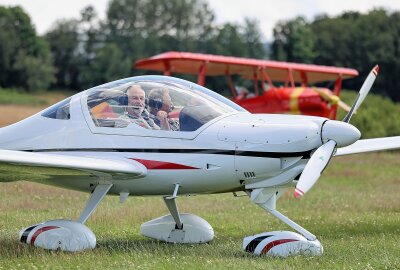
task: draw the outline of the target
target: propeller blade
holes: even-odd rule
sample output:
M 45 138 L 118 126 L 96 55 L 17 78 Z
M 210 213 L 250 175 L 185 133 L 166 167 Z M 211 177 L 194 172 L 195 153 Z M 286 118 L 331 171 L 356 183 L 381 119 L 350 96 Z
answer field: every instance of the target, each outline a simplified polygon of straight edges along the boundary
M 353 114 L 359 107 L 367 95 L 373 84 L 379 71 L 379 67 L 377 64 L 371 71 L 364 82 L 354 103 L 351 109 L 348 113 L 343 120 L 343 121 L 348 123 L 350 120 Z
M 347 112 L 349 112 L 351 108 L 351 107 L 341 100 L 340 99 L 339 97 L 331 93 L 315 87 L 313 87 L 313 90 L 320 95 L 321 98 L 330 103 L 333 105 L 336 105 L 336 103 L 339 107 Z
M 322 89 L 315 87 L 313 87 L 312 90 L 319 94 L 321 98 L 328 102 L 333 103 L 334 103 L 339 100 L 339 98 L 331 93 L 329 92 L 323 91 Z
M 338 104 L 339 107 L 345 111 L 348 112 L 352 109 L 351 108 L 349 105 L 344 102 L 340 100 Z M 353 113 L 356 114 L 356 112 Z
M 294 191 L 294 195 L 296 198 L 304 195 L 317 181 L 327 165 L 334 152 L 336 145 L 336 141 L 331 140 L 318 148 L 311 157 L 309 161 L 306 165 L 302 173 Z

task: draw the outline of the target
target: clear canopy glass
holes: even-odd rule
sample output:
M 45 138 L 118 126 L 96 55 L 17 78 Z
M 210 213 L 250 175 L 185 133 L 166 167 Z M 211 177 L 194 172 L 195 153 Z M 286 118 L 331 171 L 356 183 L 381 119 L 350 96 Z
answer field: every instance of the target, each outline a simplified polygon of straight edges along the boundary
M 186 81 L 170 77 L 156 76 L 141 76 L 117 81 L 96 87 L 89 90 L 87 96 L 87 105 L 94 124 L 98 127 L 127 128 L 142 128 L 156 130 L 181 131 L 189 132 L 194 131 L 215 118 L 245 110 L 229 100 L 205 88 Z

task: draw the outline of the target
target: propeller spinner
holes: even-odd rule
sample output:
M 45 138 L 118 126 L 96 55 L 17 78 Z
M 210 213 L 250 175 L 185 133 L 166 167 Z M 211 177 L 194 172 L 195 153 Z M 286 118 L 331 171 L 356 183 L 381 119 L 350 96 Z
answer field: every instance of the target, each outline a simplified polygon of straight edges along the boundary
M 304 195 L 317 181 L 329 162 L 337 146 L 341 147 L 349 145 L 355 142 L 360 138 L 361 134 L 358 129 L 348 123 L 354 113 L 359 107 L 367 95 L 373 84 L 379 71 L 379 67 L 377 64 L 371 71 L 362 86 L 357 97 L 350 110 L 343 120 L 343 122 L 332 120 L 326 121 L 322 128 L 322 139 L 325 143 L 316 150 L 305 167 L 296 186 L 294 193 L 296 198 Z

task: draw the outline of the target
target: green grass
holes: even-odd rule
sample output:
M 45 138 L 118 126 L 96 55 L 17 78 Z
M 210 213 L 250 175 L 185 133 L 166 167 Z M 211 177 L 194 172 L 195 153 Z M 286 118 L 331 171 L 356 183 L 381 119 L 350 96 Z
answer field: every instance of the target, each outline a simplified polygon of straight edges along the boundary
M 107 197 L 86 223 L 97 236 L 97 249 L 74 254 L 41 250 L 18 242 L 18 231 L 24 227 L 50 219 L 63 218 L 77 218 L 84 207 L 88 194 L 65 190 L 27 182 L 0 183 L 0 269 L 59 269 L 63 268 L 82 269 L 112 268 L 149 269 L 348 269 L 400 269 L 400 179 L 399 153 L 382 153 L 334 158 L 331 164 L 315 187 L 301 200 L 294 200 L 291 190 L 278 201 L 278 209 L 315 234 L 324 246 L 324 255 L 320 257 L 308 257 L 298 256 L 284 259 L 252 256 L 241 250 L 243 237 L 267 231 L 280 230 L 291 230 L 287 226 L 252 203 L 246 197 L 236 198 L 229 194 L 178 198 L 178 206 L 182 212 L 191 212 L 204 218 L 213 226 L 216 237 L 211 243 L 196 245 L 183 245 L 162 243 L 140 236 L 140 224 L 167 213 L 161 198 L 130 197 L 125 204 L 118 204 L 118 197 Z
M 400 153 L 384 153 L 335 158 L 313 190 L 300 200 L 292 199 L 292 190 L 278 201 L 278 209 L 315 234 L 324 245 L 324 256 L 312 258 L 299 256 L 285 259 L 252 256 L 243 252 L 241 248 L 243 237 L 267 231 L 292 229 L 250 202 L 247 198 L 235 198 L 229 194 L 178 198 L 178 206 L 182 212 L 191 212 L 204 218 L 213 226 L 216 236 L 212 243 L 199 245 L 174 245 L 151 240 L 140 235 L 140 223 L 168 213 L 160 198 L 150 198 L 132 197 L 124 204 L 119 204 L 117 197 L 107 197 L 87 223 L 97 236 L 97 249 L 75 254 L 40 250 L 18 242 L 18 231 L 24 227 L 50 219 L 63 218 L 77 218 L 87 199 L 88 194 L 65 190 L 27 182 L 0 183 L 0 269 L 108 268 L 167 269 L 229 269 L 400 269 L 400 165 Z M 396 123 L 389 116 L 395 117 L 398 113 L 389 113 L 394 105 L 378 97 L 368 97 L 365 104 L 367 109 L 358 113 L 353 119 L 356 126 L 370 125 L 370 119 L 380 119 L 373 124 Z M 51 99 L 61 99 L 62 97 L 43 94 L 26 94 L 15 91 L 0 89 L 0 104 L 24 104 L 37 106 L 54 103 Z M 355 94 L 344 92 L 343 98 L 351 104 Z M 368 129 L 376 132 L 381 131 L 377 126 Z M 385 117 L 381 117 L 382 109 L 377 105 L 383 105 Z M 398 134 L 395 128 L 389 129 Z
M 46 100 L 33 94 L 29 93 L 27 93 L 13 89 L 1 89 L 0 87 L 0 104 L 28 105 L 38 106 L 39 105 L 45 105 L 47 104 Z
M 0 105 L 19 105 L 38 106 L 51 105 L 56 102 L 74 94 L 74 92 L 65 90 L 53 91 L 48 92 L 44 91 L 32 93 L 21 91 L 17 89 L 10 89 L 0 88 Z

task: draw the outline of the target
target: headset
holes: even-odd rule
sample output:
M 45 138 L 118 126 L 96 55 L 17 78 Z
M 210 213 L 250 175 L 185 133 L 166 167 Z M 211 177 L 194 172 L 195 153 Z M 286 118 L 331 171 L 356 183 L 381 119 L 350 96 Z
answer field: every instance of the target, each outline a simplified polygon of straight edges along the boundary
M 149 107 L 154 108 L 157 110 L 160 110 L 163 106 L 163 101 L 159 98 L 153 98 L 155 99 L 151 98 L 153 99 L 148 99 L 147 102 Z
M 118 97 L 118 103 L 122 106 L 127 106 L 128 104 L 128 97 L 125 92 L 122 96 Z
M 158 98 L 146 98 L 145 101 L 145 107 L 147 106 L 149 107 L 157 109 L 155 110 L 160 110 L 163 106 L 164 104 L 162 99 Z M 126 92 L 130 87 L 130 86 L 125 90 L 123 95 L 119 97 L 118 102 L 119 100 L 120 105 L 127 106 L 128 104 L 128 97 Z M 174 108 L 174 107 L 171 103 L 171 110 L 175 109 Z

